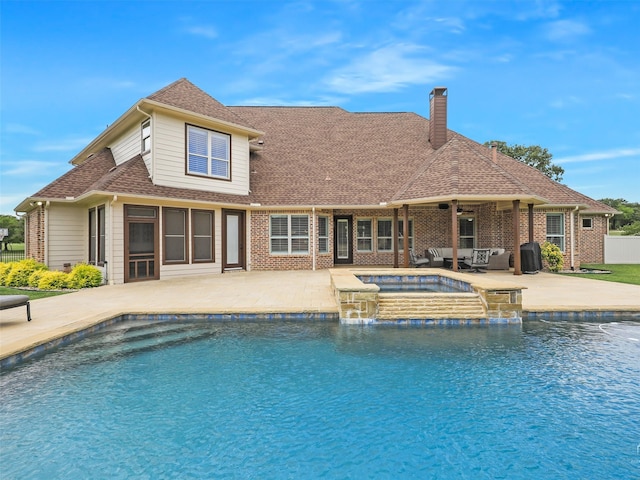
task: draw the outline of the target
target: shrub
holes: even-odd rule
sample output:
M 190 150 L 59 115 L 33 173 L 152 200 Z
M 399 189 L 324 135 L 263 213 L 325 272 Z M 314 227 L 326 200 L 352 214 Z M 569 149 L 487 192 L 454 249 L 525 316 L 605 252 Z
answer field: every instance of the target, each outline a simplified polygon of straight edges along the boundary
M 555 272 L 562 270 L 564 259 L 562 253 L 560 249 L 557 245 L 547 241 L 541 245 L 541 256 L 546 262 L 550 271 Z
M 39 270 L 35 270 L 29 277 L 28 282 L 28 286 L 34 288 L 38 288 L 39 282 L 42 277 L 48 270 L 40 269 Z
M 100 270 L 94 266 L 86 264 L 76 264 L 69 275 L 69 287 L 71 288 L 78 289 L 90 287 L 96 287 L 102 285 L 102 274 Z
M 47 270 L 47 266 L 32 259 L 26 259 L 15 263 L 5 280 L 5 286 L 18 287 L 24 287 L 29 286 L 29 279 L 32 273 L 37 270 Z
M 45 271 L 42 275 L 38 283 L 38 288 L 42 290 L 58 290 L 63 289 L 68 287 L 69 274 L 59 271 Z
M 6 286 L 6 280 L 13 267 L 17 262 L 3 262 L 1 263 L 0 264 L 0 286 Z

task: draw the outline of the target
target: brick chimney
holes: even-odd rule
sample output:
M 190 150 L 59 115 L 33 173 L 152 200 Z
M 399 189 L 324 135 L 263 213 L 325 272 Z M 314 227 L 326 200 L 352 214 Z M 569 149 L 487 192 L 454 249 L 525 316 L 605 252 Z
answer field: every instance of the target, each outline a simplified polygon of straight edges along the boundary
M 447 142 L 447 87 L 435 87 L 430 94 L 430 112 L 429 135 L 429 140 L 433 149 L 438 149 Z

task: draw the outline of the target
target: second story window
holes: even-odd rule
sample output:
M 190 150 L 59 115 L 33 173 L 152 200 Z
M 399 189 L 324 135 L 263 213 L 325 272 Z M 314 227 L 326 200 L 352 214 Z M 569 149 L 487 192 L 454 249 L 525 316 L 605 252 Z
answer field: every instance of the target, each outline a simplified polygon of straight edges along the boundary
M 142 123 L 141 131 L 141 135 L 142 139 L 141 143 L 142 153 L 147 152 L 151 150 L 151 129 L 150 120 L 146 120 L 146 121 Z
M 187 127 L 187 173 L 190 174 L 230 180 L 230 170 L 231 157 L 230 152 L 231 136 L 226 134 L 189 125 Z

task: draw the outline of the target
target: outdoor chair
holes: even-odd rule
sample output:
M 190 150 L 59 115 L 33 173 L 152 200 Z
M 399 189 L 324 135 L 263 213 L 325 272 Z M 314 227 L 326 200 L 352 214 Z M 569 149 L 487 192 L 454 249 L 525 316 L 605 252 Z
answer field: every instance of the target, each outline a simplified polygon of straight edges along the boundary
M 470 268 L 470 272 L 481 273 L 486 273 L 487 270 L 483 271 L 479 269 L 486 269 L 488 266 L 491 254 L 491 250 L 489 248 L 485 249 L 476 249 L 474 248 L 472 252 L 472 257 L 463 259 L 463 263 Z
M 410 265 L 413 267 L 417 268 L 424 267 L 428 267 L 430 263 L 430 261 L 428 258 L 424 258 L 417 255 L 415 253 L 412 249 L 409 250 L 410 260 Z

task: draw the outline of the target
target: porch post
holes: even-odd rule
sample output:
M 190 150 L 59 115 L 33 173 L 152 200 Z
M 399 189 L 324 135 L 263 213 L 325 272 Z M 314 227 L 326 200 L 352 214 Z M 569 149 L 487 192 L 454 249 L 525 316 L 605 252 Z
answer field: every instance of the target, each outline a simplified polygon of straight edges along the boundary
M 398 247 L 399 243 L 398 234 L 397 226 L 398 222 L 398 208 L 394 208 L 393 211 L 393 226 L 394 224 L 392 236 L 393 246 L 393 254 L 394 262 L 393 267 L 398 269 L 399 265 L 399 258 Z
M 528 218 L 529 238 L 529 242 L 533 242 L 534 240 L 534 216 L 533 209 L 534 205 L 532 204 L 528 204 Z
M 452 240 L 452 270 L 458 272 L 458 219 L 457 210 L 458 204 L 457 200 L 452 200 L 451 204 L 451 210 L 452 232 L 451 236 Z
M 403 257 L 404 261 L 404 268 L 409 268 L 409 261 L 410 257 L 409 254 L 409 229 L 408 224 L 409 220 L 408 213 L 409 206 L 405 203 L 403 206 L 403 249 L 404 253 Z
M 521 267 L 520 240 L 520 200 L 513 200 L 513 223 L 514 245 L 514 275 L 522 275 Z

